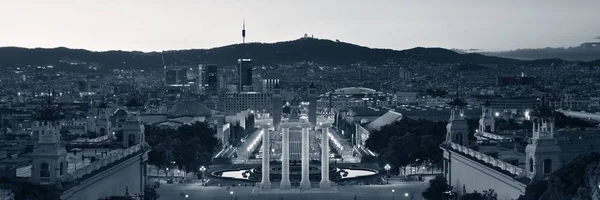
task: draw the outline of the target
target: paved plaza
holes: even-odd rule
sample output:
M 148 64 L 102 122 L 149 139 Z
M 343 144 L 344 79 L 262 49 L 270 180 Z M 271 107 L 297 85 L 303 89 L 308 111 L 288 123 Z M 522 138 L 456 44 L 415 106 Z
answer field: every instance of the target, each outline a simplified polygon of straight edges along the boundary
M 271 192 L 257 192 L 255 187 L 230 187 L 229 190 L 227 186 L 219 187 L 215 186 L 205 187 L 201 186 L 197 183 L 183 184 L 163 184 L 157 190 L 160 195 L 160 199 L 177 200 L 185 200 L 186 193 L 189 200 L 225 200 L 229 199 L 246 200 L 339 200 L 353 200 L 356 195 L 357 200 L 366 199 L 370 200 L 377 199 L 392 199 L 392 189 L 395 191 L 393 195 L 395 200 L 412 199 L 423 199 L 420 194 L 427 188 L 427 183 L 415 181 L 413 182 L 403 182 L 386 185 L 339 186 L 331 190 L 322 190 L 318 188 L 313 188 L 306 190 L 292 189 L 287 192 L 281 192 L 278 188 Z M 407 198 L 404 193 L 409 193 Z M 317 187 L 314 183 L 312 187 Z

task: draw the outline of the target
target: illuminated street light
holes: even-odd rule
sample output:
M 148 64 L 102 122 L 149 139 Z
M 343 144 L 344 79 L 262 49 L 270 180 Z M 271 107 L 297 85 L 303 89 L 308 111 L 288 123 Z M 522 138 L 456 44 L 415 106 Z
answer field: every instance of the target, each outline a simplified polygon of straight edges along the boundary
M 409 197 L 409 193 L 405 193 L 404 195 L 405 197 Z
M 389 171 L 391 168 L 392 167 L 388 164 L 387 163 L 384 167 L 385 171 L 386 169 L 387 175 L 386 180 L 389 185 Z
M 395 196 L 395 191 L 396 190 L 392 189 L 392 200 L 394 200 Z
M 204 179 L 204 171 L 206 171 L 206 168 L 203 166 L 201 166 L 199 170 L 201 171 L 202 182 L 201 182 L 204 187 L 205 182 Z
M 495 112 L 495 117 L 499 117 L 500 115 L 500 113 L 499 112 Z

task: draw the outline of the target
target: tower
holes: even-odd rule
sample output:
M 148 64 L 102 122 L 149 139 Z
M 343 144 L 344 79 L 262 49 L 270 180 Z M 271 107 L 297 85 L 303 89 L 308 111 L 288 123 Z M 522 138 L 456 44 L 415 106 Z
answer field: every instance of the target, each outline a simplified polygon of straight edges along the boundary
M 495 131 L 495 120 L 493 114 L 492 106 L 490 102 L 486 101 L 483 106 L 482 109 L 482 113 L 481 117 L 479 121 L 479 126 L 478 131 L 491 133 Z
M 109 113 L 107 104 L 103 101 L 96 107 L 96 111 L 95 126 L 96 124 L 95 131 L 98 136 L 106 135 L 110 133 L 111 133 L 110 126 L 110 113 Z
M 532 115 L 533 133 L 525 150 L 526 154 L 526 176 L 534 180 L 539 180 L 550 174 L 561 166 L 560 159 L 561 148 L 555 143 L 554 134 L 554 114 L 543 96 L 542 98 L 540 106 L 536 109 Z
M 48 104 L 44 106 L 36 116 L 33 126 L 34 135 L 38 135 L 38 139 L 37 144 L 31 155 L 32 160 L 32 164 L 30 181 L 36 184 L 44 185 L 55 184 L 59 184 L 61 180 L 67 173 L 67 161 L 66 157 L 67 153 L 65 148 L 61 145 L 60 134 L 61 125 L 64 118 L 56 109 L 52 104 L 50 100 L 48 100 Z
M 447 130 L 446 141 L 456 143 L 460 145 L 467 146 L 468 144 L 468 131 L 469 131 L 467 123 L 464 117 L 464 107 L 468 104 L 461 99 L 457 97 L 447 104 L 451 106 L 451 114 L 449 122 L 446 128 Z
M 145 142 L 144 127 L 139 118 L 139 113 L 141 109 L 144 105 L 137 99 L 134 94 L 134 97 L 128 101 L 125 105 L 127 107 L 128 115 L 126 120 L 123 125 L 123 147 L 127 148 Z
M 282 104 L 282 99 L 281 88 L 279 84 L 277 82 L 273 88 L 273 97 L 272 95 L 273 101 L 273 125 L 276 131 L 278 129 L 281 122 Z
M 308 112 L 308 118 L 309 122 L 313 127 L 316 126 L 316 116 L 317 104 L 316 87 L 313 82 L 309 85 L 308 92 L 309 107 Z
M 243 20 L 243 27 L 242 32 L 243 44 L 245 44 L 245 38 L 246 34 L 245 25 L 245 20 Z

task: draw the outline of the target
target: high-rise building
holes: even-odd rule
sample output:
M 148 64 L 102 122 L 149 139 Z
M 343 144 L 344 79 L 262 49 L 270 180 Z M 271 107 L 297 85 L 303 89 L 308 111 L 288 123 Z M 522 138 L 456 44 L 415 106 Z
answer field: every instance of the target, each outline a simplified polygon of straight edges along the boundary
M 202 89 L 203 87 L 205 93 L 211 95 L 216 95 L 219 87 L 218 70 L 218 68 L 216 64 L 208 64 L 202 66 L 202 71 L 203 69 L 202 76 L 203 76 L 202 81 Z
M 273 88 L 272 98 L 273 102 L 273 126 L 276 128 L 274 129 L 278 129 L 281 122 L 282 105 L 282 101 L 281 88 L 279 84 L 277 82 Z
M 316 87 L 313 82 L 309 86 L 308 92 L 309 108 L 308 119 L 309 123 L 313 126 L 317 126 L 316 121 L 317 100 Z
M 239 59 L 238 62 L 238 72 L 239 78 L 238 91 L 241 92 L 247 92 L 252 91 L 252 63 L 251 59 Z

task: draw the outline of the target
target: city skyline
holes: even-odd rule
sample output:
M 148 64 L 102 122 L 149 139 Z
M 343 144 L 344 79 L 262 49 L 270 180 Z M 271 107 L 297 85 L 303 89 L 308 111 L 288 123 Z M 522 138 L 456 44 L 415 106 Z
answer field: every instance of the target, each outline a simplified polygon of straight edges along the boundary
M 331 1 L 318 3 L 298 2 L 255 1 L 251 3 L 239 1 L 224 1 L 220 2 L 179 0 L 174 2 L 154 1 L 150 3 L 134 0 L 123 2 L 92 2 L 80 3 L 69 0 L 62 0 L 51 3 L 12 2 L 3 4 L 2 18 L 20 19 L 18 24 L 8 19 L 0 23 L 7 31 L 0 32 L 0 46 L 37 47 L 47 48 L 60 47 L 87 49 L 95 51 L 120 50 L 155 51 L 189 49 L 204 49 L 241 43 L 242 20 L 246 21 L 246 42 L 271 43 L 296 39 L 305 34 L 320 38 L 342 41 L 369 47 L 401 50 L 420 46 L 465 49 L 480 49 L 490 51 L 527 48 L 562 47 L 576 46 L 585 42 L 596 42 L 600 33 L 600 19 L 594 9 L 600 6 L 599 1 L 581 0 L 575 3 L 559 1 L 531 1 L 525 2 L 511 1 L 493 2 L 463 1 L 459 3 L 403 1 L 379 1 L 369 4 L 352 1 Z

